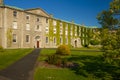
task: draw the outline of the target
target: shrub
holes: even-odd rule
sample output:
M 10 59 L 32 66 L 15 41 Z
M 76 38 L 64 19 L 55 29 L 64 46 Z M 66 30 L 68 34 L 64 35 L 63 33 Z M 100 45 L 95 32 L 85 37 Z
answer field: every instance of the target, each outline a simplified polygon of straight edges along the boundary
M 55 54 L 53 55 L 49 55 L 47 59 L 47 61 L 49 64 L 53 64 L 59 66 L 60 66 L 62 62 L 60 56 Z
M 63 55 L 70 55 L 70 50 L 68 46 L 66 45 L 61 45 L 57 48 L 56 53 L 56 54 Z

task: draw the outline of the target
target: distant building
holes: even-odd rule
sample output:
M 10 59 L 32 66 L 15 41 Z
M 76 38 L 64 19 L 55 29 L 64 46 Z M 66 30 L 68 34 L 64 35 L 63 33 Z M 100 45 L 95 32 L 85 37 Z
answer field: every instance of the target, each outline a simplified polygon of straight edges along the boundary
M 54 17 L 50 15 L 40 8 L 36 8 L 30 9 L 25 10 L 20 8 L 15 7 L 6 5 L 4 5 L 3 0 L 0 0 L 0 45 L 4 48 L 55 48 L 62 44 L 65 44 L 70 46 L 71 47 L 82 47 L 85 43 L 86 45 L 87 40 L 86 36 L 88 35 L 82 34 L 87 32 L 87 30 L 91 29 L 92 32 L 92 28 L 87 28 L 78 24 L 73 23 L 75 22 L 70 22 L 54 18 Z

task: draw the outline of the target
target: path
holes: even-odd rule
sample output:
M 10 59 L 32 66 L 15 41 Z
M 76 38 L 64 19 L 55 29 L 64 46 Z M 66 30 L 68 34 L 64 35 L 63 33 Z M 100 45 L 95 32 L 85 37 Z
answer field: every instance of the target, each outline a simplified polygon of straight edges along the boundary
M 15 63 L 7 68 L 1 71 L 0 72 L 0 80 L 31 80 L 29 78 L 31 73 L 34 69 L 36 61 L 38 57 L 40 50 L 41 49 L 36 49 L 34 50 L 29 54 Z

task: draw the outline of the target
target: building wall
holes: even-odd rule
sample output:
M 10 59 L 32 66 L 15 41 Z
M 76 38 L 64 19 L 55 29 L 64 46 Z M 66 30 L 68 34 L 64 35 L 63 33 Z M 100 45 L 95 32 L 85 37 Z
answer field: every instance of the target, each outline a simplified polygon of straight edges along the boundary
M 71 47 L 81 47 L 88 43 L 88 39 L 88 35 L 87 37 L 88 29 L 84 27 L 83 27 L 72 22 L 69 22 L 53 18 L 49 16 L 43 11 L 43 13 L 41 9 L 29 11 L 27 9 L 26 11 L 9 7 L 1 8 L 0 9 L 0 45 L 1 45 L 5 48 L 38 48 L 36 47 L 43 48 L 54 48 L 58 47 L 58 46 L 63 44 L 67 45 Z M 12 35 L 16 35 L 16 42 L 13 42 L 13 40 L 14 36 Z M 18 15 L 14 16 L 14 14 L 15 13 Z M 28 40 L 26 40 L 26 37 L 28 37 Z M 40 11 L 40 13 L 37 12 Z M 11 45 L 10 43 L 11 41 Z M 40 14 L 41 13 L 43 14 Z M 10 31 L 12 32 L 9 32 Z

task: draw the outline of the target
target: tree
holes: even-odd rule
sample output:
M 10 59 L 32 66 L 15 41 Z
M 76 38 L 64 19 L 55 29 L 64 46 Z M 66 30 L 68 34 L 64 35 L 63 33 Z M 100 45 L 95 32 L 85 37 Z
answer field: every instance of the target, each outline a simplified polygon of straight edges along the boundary
M 114 16 L 114 18 L 118 19 L 119 23 L 118 21 L 118 25 L 115 26 L 120 27 L 120 0 L 113 0 L 110 4 L 110 10 L 113 14 Z
M 99 45 L 100 45 L 100 32 L 98 28 L 94 33 L 93 31 L 93 35 L 90 41 L 90 44 L 94 46 Z
M 110 9 L 115 13 L 120 13 L 120 0 L 113 0 L 110 4 Z
M 103 28 L 115 29 L 114 28 L 116 27 L 114 26 L 118 24 L 118 20 L 113 17 L 113 13 L 110 11 L 102 11 L 102 12 L 98 14 L 97 18 L 99 23 L 100 23 Z
M 120 0 L 112 0 L 114 1 L 110 3 L 110 10 L 106 11 L 102 11 L 102 12 L 98 14 L 97 18 L 102 27 L 101 34 L 101 41 L 102 49 L 104 52 L 103 56 L 106 62 L 111 63 L 112 63 L 116 60 L 114 59 L 118 59 L 120 56 L 120 43 L 119 39 L 120 41 L 120 37 L 119 33 L 120 35 L 120 30 L 118 26 L 117 26 L 119 22 L 119 20 L 115 17 L 114 16 L 115 13 L 118 12 L 119 12 L 120 8 L 119 9 Z M 112 8 L 114 12 L 111 11 Z

